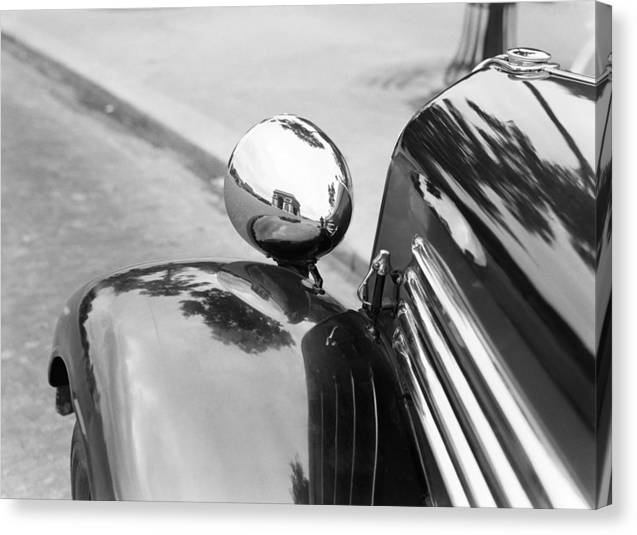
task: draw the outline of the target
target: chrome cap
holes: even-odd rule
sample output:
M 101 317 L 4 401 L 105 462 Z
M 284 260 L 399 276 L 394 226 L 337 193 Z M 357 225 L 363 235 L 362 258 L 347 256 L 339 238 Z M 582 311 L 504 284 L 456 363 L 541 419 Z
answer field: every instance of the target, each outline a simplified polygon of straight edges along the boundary
M 551 54 L 538 49 L 526 47 L 517 47 L 515 48 L 508 49 L 506 55 L 509 62 L 514 65 L 521 66 L 529 66 L 545 64 L 549 63 L 551 58 Z
M 329 137 L 310 121 L 291 115 L 279 115 L 263 121 L 252 128 L 240 139 L 231 156 L 224 186 L 225 205 L 233 226 L 248 243 L 268 256 L 283 264 L 309 265 L 338 245 L 348 228 L 352 211 L 352 183 L 344 157 Z

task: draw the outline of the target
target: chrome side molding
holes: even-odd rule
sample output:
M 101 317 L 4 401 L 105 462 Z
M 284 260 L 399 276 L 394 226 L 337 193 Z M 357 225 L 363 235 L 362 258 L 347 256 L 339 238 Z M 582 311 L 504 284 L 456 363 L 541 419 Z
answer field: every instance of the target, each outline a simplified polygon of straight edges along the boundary
M 402 359 L 401 365 L 415 387 L 414 405 L 422 424 L 450 501 L 452 506 L 495 507 L 496 503 L 459 421 L 456 416 L 451 402 L 419 337 L 417 321 L 411 309 L 405 302 L 399 306 L 398 317 L 404 327 L 395 334 L 393 344 Z M 414 361 L 407 347 L 415 347 L 422 358 Z
M 590 507 L 559 455 L 541 427 L 530 406 L 508 371 L 504 360 L 488 336 L 451 272 L 432 246 L 417 235 L 412 242 L 412 253 L 416 264 L 405 270 L 404 287 L 415 309 L 405 302 L 398 306 L 399 325 L 394 335 L 394 344 L 401 360 L 409 360 L 431 415 L 422 410 L 423 419 L 433 418 L 471 505 L 484 499 L 478 488 L 468 488 L 466 482 L 475 478 L 475 465 L 479 466 L 480 474 L 498 505 L 524 507 L 554 507 L 585 508 Z M 467 440 L 474 462 L 465 459 L 466 450 L 457 445 L 459 440 Z M 442 408 L 452 406 L 452 411 Z
M 509 507 L 532 507 L 529 499 L 477 398 L 455 357 L 445 340 L 445 336 L 438 325 L 432 311 L 427 304 L 427 297 L 419 275 L 414 269 L 408 268 L 405 274 L 405 286 L 414 304 L 420 325 L 419 333 L 425 345 L 427 356 L 437 371 L 445 387 L 445 391 L 452 402 L 461 424 L 464 433 L 468 436 L 483 473 L 498 501 L 498 506 Z

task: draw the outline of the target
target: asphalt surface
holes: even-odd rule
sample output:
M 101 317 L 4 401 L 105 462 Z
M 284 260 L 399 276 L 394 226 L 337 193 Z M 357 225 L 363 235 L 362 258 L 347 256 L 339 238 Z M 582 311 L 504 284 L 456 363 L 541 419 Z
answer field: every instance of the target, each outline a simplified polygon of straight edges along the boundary
M 23 498 L 70 498 L 68 458 L 73 416 L 61 417 L 54 411 L 54 391 L 47 385 L 47 364 L 55 321 L 69 295 L 86 280 L 122 266 L 157 259 L 210 256 L 261 259 L 258 253 L 241 241 L 224 214 L 223 201 L 213 194 L 206 183 L 186 168 L 175 154 L 145 142 L 105 115 L 87 109 L 74 100 L 72 92 L 4 52 L 2 56 L 2 250 L 2 497 Z M 337 265 L 328 258 L 319 264 L 327 289 L 348 306 L 354 306 L 354 276 L 340 273 Z

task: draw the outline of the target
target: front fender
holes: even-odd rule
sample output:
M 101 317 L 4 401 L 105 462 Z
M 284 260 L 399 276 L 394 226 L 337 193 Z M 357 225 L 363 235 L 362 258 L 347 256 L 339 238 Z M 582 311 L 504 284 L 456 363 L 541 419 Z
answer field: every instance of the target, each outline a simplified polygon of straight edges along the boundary
M 321 347 L 330 333 L 305 338 L 310 331 L 330 319 L 351 315 L 333 297 L 315 294 L 295 271 L 263 263 L 202 261 L 148 265 L 125 270 L 84 288 L 71 299 L 58 325 L 53 354 L 65 359 L 76 416 L 87 441 L 93 495 L 99 499 L 178 500 L 253 502 L 330 502 L 336 491 L 328 497 L 309 483 L 310 471 L 316 472 L 317 455 L 315 410 L 313 373 L 332 373 L 320 364 Z M 357 477 L 372 490 L 356 494 L 373 500 L 375 482 L 359 464 Z M 359 325 L 357 334 L 349 330 L 348 340 L 365 337 L 365 328 Z M 343 467 L 354 450 L 333 458 Z M 373 421 L 367 434 L 376 435 L 378 421 Z M 333 364 L 343 374 L 342 364 Z M 361 384 L 369 379 L 363 374 Z

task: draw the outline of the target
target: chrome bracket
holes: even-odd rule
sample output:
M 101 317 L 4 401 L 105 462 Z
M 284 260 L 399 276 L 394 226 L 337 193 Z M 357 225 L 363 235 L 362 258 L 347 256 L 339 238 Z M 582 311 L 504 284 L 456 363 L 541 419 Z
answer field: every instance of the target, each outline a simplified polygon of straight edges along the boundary
M 387 275 L 391 274 L 390 254 L 389 251 L 382 249 L 372 261 L 368 272 L 357 289 L 357 295 L 364 308 L 372 318 L 375 318 L 382 309 L 382 301 L 384 288 Z M 373 274 L 375 278 L 373 287 L 371 301 L 369 297 L 369 284 Z
M 315 294 L 321 295 L 325 293 L 323 286 L 323 280 L 319 272 L 315 262 L 311 262 L 304 266 L 290 265 L 286 266 L 294 269 L 301 274 L 304 278 L 302 281 L 302 285 L 309 291 Z M 278 264 L 282 266 L 286 264 Z
M 317 290 L 322 291 L 323 280 L 319 272 L 315 263 L 311 263 L 308 267 L 309 276 L 310 274 L 314 282 L 314 286 Z

